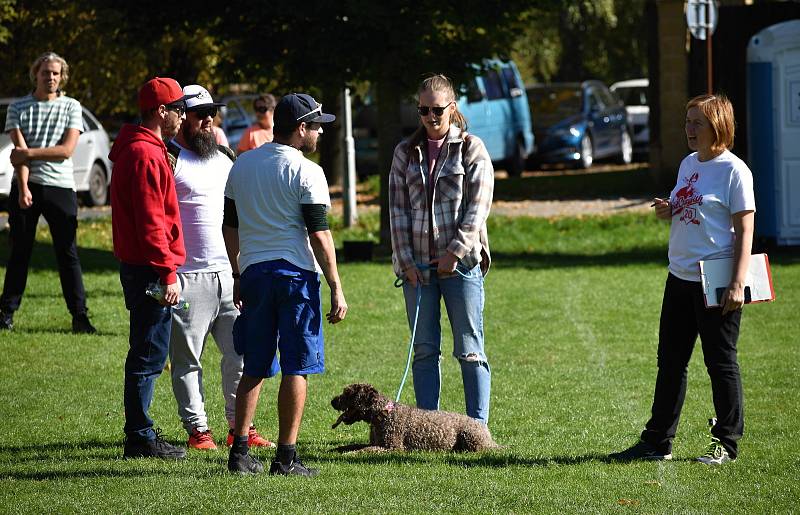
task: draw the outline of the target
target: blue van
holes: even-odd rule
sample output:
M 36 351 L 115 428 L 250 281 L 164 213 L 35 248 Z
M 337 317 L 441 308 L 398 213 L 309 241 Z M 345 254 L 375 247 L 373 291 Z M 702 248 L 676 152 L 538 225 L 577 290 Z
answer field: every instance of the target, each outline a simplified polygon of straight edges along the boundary
M 467 119 L 469 133 L 478 136 L 485 144 L 492 161 L 508 171 L 509 175 L 518 176 L 524 169 L 526 159 L 534 150 L 534 138 L 527 96 L 518 70 L 513 61 L 502 61 L 498 59 L 487 59 L 480 65 L 474 65 L 476 75 L 461 90 L 463 94 L 458 100 L 458 107 Z M 377 169 L 377 142 L 376 105 L 367 105 L 354 114 L 354 133 L 356 152 L 356 165 L 360 178 Z M 420 125 L 415 103 L 408 103 L 402 106 L 401 112 L 403 137 L 409 136 Z

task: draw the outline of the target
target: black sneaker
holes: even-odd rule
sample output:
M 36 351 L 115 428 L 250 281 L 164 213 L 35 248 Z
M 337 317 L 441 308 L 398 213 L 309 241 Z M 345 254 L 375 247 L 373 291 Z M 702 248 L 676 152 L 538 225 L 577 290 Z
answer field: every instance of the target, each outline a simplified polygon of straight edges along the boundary
M 231 451 L 229 454 L 228 465 L 229 472 L 243 475 L 258 474 L 264 472 L 264 466 L 259 460 L 248 453 L 240 453 Z
M 91 323 L 88 318 L 86 312 L 73 315 L 72 320 L 72 332 L 76 334 L 94 334 L 98 331 Z
M 648 443 L 640 440 L 637 444 L 623 451 L 609 454 L 608 458 L 613 461 L 655 460 L 653 461 L 672 460 L 672 454 L 658 451 L 655 447 Z
M 160 429 L 157 429 L 155 440 L 137 440 L 133 441 L 126 439 L 124 446 L 123 458 L 146 458 L 151 457 L 165 459 L 184 459 L 186 455 L 186 449 L 168 443 L 162 438 Z
M 7 312 L 0 310 L 0 330 L 12 330 L 14 326 L 13 323 L 13 312 Z
M 291 463 L 287 466 L 282 464 L 277 458 L 272 461 L 269 473 L 271 475 L 293 475 L 307 477 L 313 477 L 318 475 L 319 471 L 318 469 L 310 468 L 305 467 L 296 454 Z

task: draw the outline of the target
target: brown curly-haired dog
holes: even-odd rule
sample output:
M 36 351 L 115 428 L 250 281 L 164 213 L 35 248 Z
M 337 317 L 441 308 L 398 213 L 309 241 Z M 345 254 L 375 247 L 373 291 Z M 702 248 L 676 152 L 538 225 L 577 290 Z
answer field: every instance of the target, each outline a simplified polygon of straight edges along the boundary
M 458 413 L 420 409 L 397 403 L 382 395 L 370 384 L 351 384 L 345 388 L 342 394 L 332 399 L 331 406 L 342 413 L 331 428 L 335 428 L 342 422 L 349 425 L 359 421 L 364 421 L 370 423 L 370 447 L 361 450 L 416 450 L 481 451 L 499 447 L 493 440 L 487 427 L 476 420 Z

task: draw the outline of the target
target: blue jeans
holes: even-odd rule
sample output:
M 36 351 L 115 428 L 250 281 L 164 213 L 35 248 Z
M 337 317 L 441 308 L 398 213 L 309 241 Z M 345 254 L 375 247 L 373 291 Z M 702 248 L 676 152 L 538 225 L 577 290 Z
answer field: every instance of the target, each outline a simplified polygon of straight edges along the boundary
M 491 385 L 491 372 L 484 350 L 483 313 L 484 301 L 483 278 L 479 265 L 465 273 L 466 277 L 457 274 L 442 279 L 432 270 L 429 284 L 421 286 L 421 297 L 416 331 L 412 369 L 417 406 L 423 409 L 438 410 L 439 406 L 441 383 L 440 361 L 441 351 L 440 299 L 443 298 L 452 329 L 454 342 L 453 356 L 458 359 L 461 367 L 467 415 L 483 423 L 488 423 Z M 409 325 L 413 327 L 417 296 L 417 290 L 404 282 L 404 294 Z
M 145 290 L 150 283 L 159 282 L 159 277 L 151 266 L 132 265 L 120 263 L 120 278 L 127 308 L 130 313 L 130 322 L 129 349 L 125 364 L 124 394 L 125 420 L 124 430 L 129 440 L 153 440 L 157 436 L 153 430 L 153 422 L 148 413 L 154 392 L 155 382 L 165 366 L 168 354 L 171 331 L 172 314 L 170 307 L 160 305 L 156 300 L 146 295 Z

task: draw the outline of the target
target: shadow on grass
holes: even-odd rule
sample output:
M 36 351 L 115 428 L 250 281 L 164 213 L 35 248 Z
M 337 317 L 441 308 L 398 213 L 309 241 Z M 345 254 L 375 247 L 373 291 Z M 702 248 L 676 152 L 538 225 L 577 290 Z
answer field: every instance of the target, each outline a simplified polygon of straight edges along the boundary
M 309 455 L 309 461 L 348 462 L 366 464 L 409 463 L 416 463 L 423 464 L 431 462 L 437 462 L 442 458 L 445 463 L 449 465 L 466 468 L 475 467 L 487 468 L 524 467 L 544 467 L 556 465 L 578 465 L 589 462 L 598 461 L 608 461 L 606 455 L 598 454 L 590 454 L 575 456 L 532 457 L 520 456 L 500 450 L 477 453 L 460 453 L 409 451 L 373 451 L 363 450 L 368 444 L 351 444 L 331 449 L 335 457 L 322 455 L 316 456 Z
M 50 471 L 28 472 L 0 473 L 0 479 L 10 479 L 22 481 L 30 480 L 34 481 L 63 480 L 93 478 L 103 477 L 124 478 L 141 478 L 144 472 L 138 468 L 133 468 L 125 470 L 111 470 L 107 468 L 98 467 L 93 469 L 83 470 L 60 471 L 54 470 Z M 158 476 L 166 476 L 175 477 L 175 471 L 153 469 L 146 472 L 147 477 Z
M 603 197 L 640 196 L 654 196 L 660 192 L 646 166 L 637 165 L 628 167 L 609 167 L 608 173 L 602 171 L 600 166 L 590 171 L 568 172 L 555 172 L 551 174 L 538 174 L 534 176 L 514 177 L 495 181 L 494 200 L 512 201 L 538 199 L 547 199 L 558 200 L 571 199 L 592 200 Z
M 76 336 L 91 338 L 103 338 L 125 336 L 129 334 L 127 325 L 118 327 L 121 330 L 107 330 L 107 327 L 96 327 L 97 332 L 92 334 L 82 333 L 72 333 L 68 314 L 65 307 L 65 313 L 64 318 L 66 322 L 63 327 L 53 328 L 51 320 L 46 323 L 37 324 L 26 319 L 15 316 L 13 334 L 34 336 L 37 335 L 51 335 L 56 334 Z M 97 322 L 93 321 L 94 325 Z M 1 453 L 3 448 L 0 448 Z
M 492 252 L 492 268 L 514 268 L 543 269 L 585 267 L 602 267 L 632 264 L 661 264 L 666 265 L 667 260 L 666 249 L 660 247 L 649 249 L 639 249 L 595 255 L 587 254 L 553 253 L 523 252 L 514 253 L 504 252 Z
M 77 247 L 83 273 L 106 272 L 119 272 L 119 263 L 111 251 L 92 248 Z M 51 243 L 36 241 L 30 263 L 30 270 L 58 270 L 55 254 Z M 7 266 L 10 251 L 6 233 L 0 233 L 0 258 L 3 266 Z

